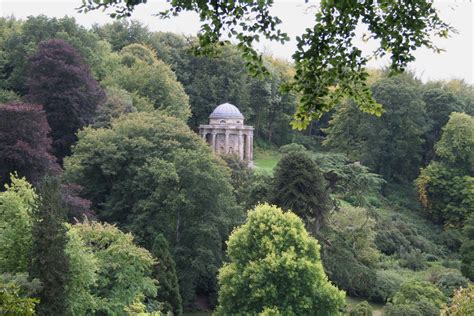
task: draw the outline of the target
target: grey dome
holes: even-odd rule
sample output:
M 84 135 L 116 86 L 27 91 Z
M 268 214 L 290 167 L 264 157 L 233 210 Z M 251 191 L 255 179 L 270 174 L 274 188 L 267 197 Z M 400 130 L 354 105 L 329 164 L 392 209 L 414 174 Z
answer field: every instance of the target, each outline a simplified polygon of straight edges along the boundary
M 225 103 L 216 107 L 212 113 L 210 114 L 209 118 L 214 119 L 244 119 L 244 117 L 237 107 L 229 103 Z

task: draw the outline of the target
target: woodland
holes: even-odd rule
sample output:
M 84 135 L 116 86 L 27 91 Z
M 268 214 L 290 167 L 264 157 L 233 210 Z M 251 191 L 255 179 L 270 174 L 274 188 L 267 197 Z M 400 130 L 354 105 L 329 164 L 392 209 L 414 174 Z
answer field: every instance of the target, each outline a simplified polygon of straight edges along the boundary
M 329 67 L 319 89 L 309 88 L 315 63 L 301 53 L 294 63 L 269 56 L 255 57 L 245 36 L 240 43 L 221 42 L 204 53 L 195 51 L 216 40 L 205 32 L 193 36 L 151 31 L 141 22 L 123 18 L 86 29 L 70 17 L 56 19 L 41 15 L 23 19 L 0 17 L 0 315 L 289 315 L 380 315 L 397 316 L 474 315 L 474 88 L 460 79 L 423 82 L 412 73 L 402 71 L 412 56 L 403 50 L 393 59 L 404 61 L 397 66 L 354 72 L 366 61 L 354 58 L 351 72 Z M 214 108 L 225 101 L 236 105 L 255 130 L 255 166 L 251 167 L 236 156 L 217 156 L 197 134 L 198 124 L 205 124 Z M 440 21 L 431 18 L 433 29 L 450 30 Z M 94 3 L 113 5 L 115 1 L 96 1 L 83 8 L 94 11 Z M 134 6 L 112 13 L 125 15 Z M 416 46 L 430 44 L 420 37 Z

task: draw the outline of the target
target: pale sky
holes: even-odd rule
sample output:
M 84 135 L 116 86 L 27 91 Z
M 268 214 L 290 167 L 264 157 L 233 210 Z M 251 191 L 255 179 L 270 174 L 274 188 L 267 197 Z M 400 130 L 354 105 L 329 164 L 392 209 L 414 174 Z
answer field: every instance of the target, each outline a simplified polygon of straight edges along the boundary
M 437 54 L 426 49 L 419 49 L 415 55 L 417 60 L 410 64 L 409 69 L 413 71 L 424 81 L 446 79 L 463 79 L 467 82 L 473 84 L 474 62 L 474 32 L 473 28 L 474 6 L 472 2 L 467 0 L 459 1 L 435 1 L 435 7 L 439 10 L 440 16 L 458 30 L 460 34 L 455 34 L 449 39 L 437 39 L 434 43 L 447 51 L 440 54 Z M 78 23 L 88 27 L 95 23 L 104 24 L 113 21 L 106 13 L 100 11 L 90 12 L 86 14 L 79 13 L 74 9 L 82 4 L 82 0 L 0 0 L 0 15 L 5 16 L 13 15 L 18 18 L 26 18 L 27 16 L 43 14 L 52 17 L 60 18 L 66 15 L 75 17 Z M 273 14 L 277 15 L 283 22 L 281 29 L 289 35 L 292 40 L 284 45 L 274 42 L 262 41 L 257 48 L 276 57 L 291 60 L 291 56 L 296 48 L 295 36 L 302 34 L 306 28 L 314 25 L 314 7 L 320 1 L 310 1 L 307 5 L 304 0 L 276 0 L 273 9 Z M 196 14 L 186 13 L 169 20 L 162 20 L 152 15 L 167 7 L 166 0 L 148 0 L 149 3 L 138 6 L 131 18 L 140 21 L 152 31 L 167 31 L 194 36 L 199 30 L 199 20 Z M 375 48 L 374 43 L 363 44 L 362 39 L 357 42 L 366 54 Z M 387 59 L 371 61 L 369 66 L 379 68 L 388 64 Z M 357 36 L 362 37 L 362 30 Z

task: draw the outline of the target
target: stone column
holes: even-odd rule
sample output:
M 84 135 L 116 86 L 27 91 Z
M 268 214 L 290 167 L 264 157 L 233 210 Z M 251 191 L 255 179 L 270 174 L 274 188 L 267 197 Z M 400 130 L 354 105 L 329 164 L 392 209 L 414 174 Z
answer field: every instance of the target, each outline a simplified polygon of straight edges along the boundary
M 227 155 L 229 151 L 229 139 L 230 131 L 226 129 L 225 132 L 225 139 L 224 154 L 226 154 Z
M 244 159 L 244 144 L 242 132 L 243 131 L 239 130 L 238 139 L 238 149 L 240 161 Z
M 249 161 L 251 160 L 251 148 L 250 133 L 248 130 L 246 133 L 246 141 L 247 139 L 246 148 L 246 155 L 245 159 Z
M 214 153 L 216 150 L 215 151 L 216 147 L 216 132 L 213 131 L 211 134 L 211 147 Z
M 252 161 L 253 161 L 253 131 L 250 131 L 250 156 L 249 160 Z

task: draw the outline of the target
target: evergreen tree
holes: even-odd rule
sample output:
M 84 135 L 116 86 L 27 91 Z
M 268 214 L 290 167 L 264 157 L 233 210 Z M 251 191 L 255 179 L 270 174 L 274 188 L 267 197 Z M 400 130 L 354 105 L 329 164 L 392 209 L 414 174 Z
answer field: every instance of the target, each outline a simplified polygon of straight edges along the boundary
M 330 208 L 330 201 L 327 189 L 327 185 L 321 172 L 317 165 L 307 153 L 293 151 L 283 156 L 277 165 L 275 169 L 273 189 L 273 197 L 272 202 L 286 210 L 290 209 L 303 219 L 307 226 L 309 231 L 314 234 L 318 233 Z
M 463 230 L 463 241 L 460 249 L 461 259 L 462 264 L 461 267 L 462 274 L 474 282 L 474 214 L 471 215 L 465 222 Z
M 43 285 L 38 295 L 40 302 L 38 306 L 38 311 L 39 315 L 66 315 L 68 306 L 66 290 L 66 286 L 68 282 L 69 264 L 67 255 L 65 250 L 68 239 L 66 234 L 67 230 L 64 223 L 66 219 L 66 211 L 59 190 L 60 187 L 58 178 L 46 177 L 39 188 L 40 198 L 37 209 L 33 213 L 33 221 L 32 232 L 33 238 L 31 270 L 31 276 L 39 279 Z
M 28 83 L 29 92 L 28 97 L 32 102 L 43 105 L 51 130 L 54 153 L 60 163 L 65 156 L 69 155 L 71 145 L 75 143 L 77 130 L 92 122 L 98 104 L 102 102 L 105 95 L 98 83 L 92 76 L 88 67 L 84 62 L 78 51 L 63 40 L 53 39 L 39 43 L 37 52 L 30 58 L 30 75 Z
M 164 308 L 163 312 L 172 312 L 173 315 L 180 316 L 182 313 L 182 300 L 179 291 L 178 279 L 176 274 L 175 263 L 169 250 L 169 245 L 166 239 L 163 235 L 157 235 L 154 241 L 151 250 L 151 254 L 156 258 L 158 263 L 155 265 L 154 274 L 155 279 L 159 280 L 159 283 L 156 301 L 164 303 Z

